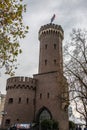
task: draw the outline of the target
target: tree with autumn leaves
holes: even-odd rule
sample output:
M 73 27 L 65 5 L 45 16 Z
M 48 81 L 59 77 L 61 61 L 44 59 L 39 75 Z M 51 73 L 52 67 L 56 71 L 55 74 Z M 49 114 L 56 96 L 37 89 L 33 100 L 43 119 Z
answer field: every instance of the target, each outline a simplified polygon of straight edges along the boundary
M 14 73 L 15 63 L 16 63 L 18 54 L 19 54 L 23 51 L 20 48 L 19 39 L 24 38 L 25 38 L 26 34 L 28 31 L 28 26 L 24 26 L 23 21 L 23 12 L 26 12 L 26 5 L 24 5 L 22 4 L 22 0 L 0 0 L 0 69 L 5 67 L 6 71 L 5 72 L 6 74 L 10 74 L 11 76 L 14 75 L 15 71 Z

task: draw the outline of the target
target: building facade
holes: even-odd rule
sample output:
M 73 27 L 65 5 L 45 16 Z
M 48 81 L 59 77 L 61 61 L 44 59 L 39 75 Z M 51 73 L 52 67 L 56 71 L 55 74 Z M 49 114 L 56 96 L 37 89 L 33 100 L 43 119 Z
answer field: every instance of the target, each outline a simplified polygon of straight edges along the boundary
M 0 126 L 1 128 L 1 124 L 4 111 L 5 98 L 6 97 L 4 93 L 3 95 L 0 91 Z
M 68 102 L 64 102 L 64 98 L 68 98 L 68 94 L 64 94 L 65 90 L 68 90 L 68 87 L 66 79 L 63 75 L 63 65 L 62 46 L 62 42 L 64 38 L 64 34 L 63 30 L 61 26 L 50 23 L 41 27 L 39 31 L 40 50 L 39 57 L 39 65 L 38 74 L 33 75 L 33 78 L 25 77 L 12 77 L 7 80 L 7 84 L 6 89 L 7 90 L 5 106 L 4 111 L 8 112 L 6 113 L 8 114 L 3 117 L 3 122 L 2 127 L 7 127 L 12 124 L 19 123 L 40 122 L 45 119 L 53 119 L 59 122 L 59 129 L 66 130 L 68 130 L 68 112 L 67 108 L 68 106 Z

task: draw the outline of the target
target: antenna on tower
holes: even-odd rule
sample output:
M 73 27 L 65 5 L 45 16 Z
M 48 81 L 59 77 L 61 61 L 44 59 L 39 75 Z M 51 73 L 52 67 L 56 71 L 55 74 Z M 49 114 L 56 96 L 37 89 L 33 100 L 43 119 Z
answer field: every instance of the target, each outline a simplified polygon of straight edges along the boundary
M 51 23 L 50 21 L 51 24 L 54 20 L 56 15 L 54 14 L 51 19 Z

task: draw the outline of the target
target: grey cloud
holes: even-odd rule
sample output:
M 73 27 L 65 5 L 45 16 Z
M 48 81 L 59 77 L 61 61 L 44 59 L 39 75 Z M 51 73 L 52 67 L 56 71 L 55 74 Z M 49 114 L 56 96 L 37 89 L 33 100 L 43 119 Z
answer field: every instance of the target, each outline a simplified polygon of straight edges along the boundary
M 65 42 L 68 38 L 69 34 L 71 31 L 73 27 L 87 27 L 87 0 L 42 0 L 24 0 L 24 3 L 27 4 L 27 12 L 23 15 L 24 17 L 24 24 L 29 25 L 30 28 L 26 38 L 22 40 L 21 41 L 21 47 L 23 51 L 23 52 L 18 58 L 18 63 L 20 63 L 19 67 L 18 65 L 18 70 L 16 70 L 16 75 L 24 76 L 34 74 L 37 72 L 39 59 L 39 49 L 38 32 L 40 28 L 40 26 L 46 24 L 50 22 L 50 19 L 55 12 L 56 16 L 54 23 L 56 24 L 60 24 L 63 27 L 65 35 Z M 5 75 L 4 74 L 1 78 L 0 76 L 0 91 L 4 92 L 6 85 L 6 79 L 9 78 Z

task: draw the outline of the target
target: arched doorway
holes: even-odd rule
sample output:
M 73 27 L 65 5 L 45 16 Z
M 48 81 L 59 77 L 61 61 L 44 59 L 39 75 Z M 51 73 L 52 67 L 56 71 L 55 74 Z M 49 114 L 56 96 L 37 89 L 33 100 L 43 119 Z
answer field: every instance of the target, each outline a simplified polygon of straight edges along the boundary
M 46 119 L 52 119 L 52 115 L 50 111 L 47 109 L 49 108 L 43 107 L 38 111 L 37 118 L 36 120 L 39 122 L 40 122 Z

